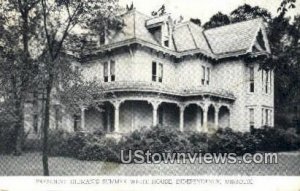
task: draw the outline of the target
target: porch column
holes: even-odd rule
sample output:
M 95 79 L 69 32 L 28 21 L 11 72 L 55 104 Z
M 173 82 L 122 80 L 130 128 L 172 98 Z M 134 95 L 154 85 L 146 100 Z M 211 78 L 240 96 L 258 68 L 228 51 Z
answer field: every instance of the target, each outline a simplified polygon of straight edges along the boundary
M 208 108 L 206 105 L 203 109 L 203 126 L 204 132 L 207 132 L 208 130 Z
M 180 117 L 179 121 L 180 125 L 180 131 L 182 131 L 183 133 L 184 129 L 184 113 L 185 107 L 181 105 L 179 106 L 180 110 Z
M 111 121 L 110 114 L 111 116 L 111 111 L 109 106 L 107 106 L 106 109 L 106 117 L 107 125 L 106 123 L 107 127 L 107 132 L 110 133 L 111 131 Z
M 215 107 L 215 125 L 217 129 L 219 126 L 219 107 Z
M 151 102 L 153 109 L 153 126 L 157 126 L 158 122 L 157 120 L 158 112 L 157 113 L 158 109 L 158 108 L 160 104 L 160 102 Z
M 114 109 L 114 132 L 117 132 L 118 134 L 119 130 L 119 110 L 121 102 L 119 101 L 115 101 L 114 103 L 113 101 Z
M 81 130 L 85 130 L 85 112 L 86 108 L 85 107 L 81 107 Z

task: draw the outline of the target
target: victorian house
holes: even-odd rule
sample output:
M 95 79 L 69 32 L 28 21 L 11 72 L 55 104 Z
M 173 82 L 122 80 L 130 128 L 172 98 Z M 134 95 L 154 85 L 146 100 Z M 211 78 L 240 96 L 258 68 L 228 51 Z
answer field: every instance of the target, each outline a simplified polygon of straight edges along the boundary
M 80 129 L 90 131 L 102 129 L 109 133 L 127 133 L 139 128 L 159 125 L 172 127 L 184 131 L 193 131 L 206 132 L 218 128 L 228 127 L 240 131 L 247 131 L 252 127 L 259 127 L 265 125 L 273 126 L 274 117 L 274 78 L 272 70 L 260 69 L 257 60 L 270 54 L 270 50 L 265 28 L 265 24 L 261 18 L 206 30 L 191 22 L 175 23 L 169 15 L 154 17 L 147 16 L 133 9 L 122 16 L 125 26 L 119 31 L 113 31 L 98 38 L 98 48 L 87 54 L 74 64 L 81 68 L 85 79 L 98 81 L 102 87 L 101 91 L 105 95 L 97 100 L 103 109 L 102 112 L 87 106 L 83 107 L 79 118 L 66 117 L 62 116 L 59 121 L 52 123 L 71 130 Z

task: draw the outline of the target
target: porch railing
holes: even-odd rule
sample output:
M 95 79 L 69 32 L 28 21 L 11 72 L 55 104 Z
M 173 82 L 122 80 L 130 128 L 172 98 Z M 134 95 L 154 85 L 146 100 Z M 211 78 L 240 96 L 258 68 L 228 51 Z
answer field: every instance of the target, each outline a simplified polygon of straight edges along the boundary
M 102 83 L 103 90 L 107 92 L 122 91 L 149 91 L 158 92 L 177 95 L 181 96 L 185 96 L 198 95 L 207 94 L 223 96 L 234 99 L 234 96 L 232 92 L 218 88 L 219 87 L 209 86 L 172 86 L 157 82 L 133 81 L 116 81 L 114 82 L 108 82 Z

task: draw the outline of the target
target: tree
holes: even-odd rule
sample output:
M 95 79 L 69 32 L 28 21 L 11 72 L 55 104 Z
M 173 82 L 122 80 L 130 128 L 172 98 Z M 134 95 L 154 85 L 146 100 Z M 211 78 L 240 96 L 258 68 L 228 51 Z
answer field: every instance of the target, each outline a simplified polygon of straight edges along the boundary
M 50 104 L 52 91 L 55 86 L 54 85 L 55 79 L 59 79 L 59 75 L 62 67 L 66 64 L 70 65 L 70 63 L 64 62 L 61 56 L 63 51 L 73 51 L 64 49 L 64 44 L 70 39 L 68 38 L 72 30 L 75 26 L 80 26 L 84 28 L 89 28 L 90 25 L 92 29 L 110 30 L 110 27 L 120 26 L 115 24 L 114 20 L 117 18 L 116 13 L 118 7 L 116 1 L 112 0 L 97 1 L 95 0 L 85 1 L 73 0 L 69 1 L 61 0 L 57 0 L 54 2 L 46 0 L 41 0 L 43 23 L 43 27 L 46 39 L 46 44 L 47 54 L 44 58 L 44 76 L 46 77 L 44 81 L 45 85 L 46 98 L 45 99 L 45 109 L 44 118 L 45 120 L 43 130 L 43 163 L 44 175 L 49 175 L 48 160 L 48 135 L 50 112 Z M 102 32 L 97 30 L 98 34 Z M 61 18 L 67 18 L 64 20 Z
M 253 7 L 248 4 L 243 4 L 245 5 L 240 6 L 236 9 L 231 12 L 230 15 L 230 16 L 232 23 L 244 21 L 257 18 L 264 18 L 265 21 L 268 22 L 271 20 L 271 13 L 267 10 L 263 8 L 256 6 Z
M 201 20 L 198 18 L 191 18 L 190 21 L 199 26 L 201 26 Z
M 1 73 L 0 76 L 4 89 L 9 95 L 11 103 L 14 107 L 13 111 L 15 119 L 14 121 L 15 137 L 15 147 L 14 152 L 16 155 L 20 155 L 22 151 L 21 147 L 24 136 L 24 103 L 31 87 L 33 87 L 33 81 L 36 74 L 36 66 L 34 61 L 34 53 L 30 51 L 29 46 L 33 39 L 37 38 L 37 34 L 35 30 L 38 26 L 39 15 L 36 11 L 39 0 L 34 1 L 20 0 L 3 0 L 0 6 L 1 12 L 0 16 L 2 24 L 0 39 L 0 47 L 2 44 L 1 55 L 2 60 L 0 68 Z
M 231 23 L 230 18 L 229 16 L 220 12 L 217 13 L 211 17 L 209 21 L 204 24 L 203 27 L 204 29 L 208 29 L 217 27 L 230 24 Z

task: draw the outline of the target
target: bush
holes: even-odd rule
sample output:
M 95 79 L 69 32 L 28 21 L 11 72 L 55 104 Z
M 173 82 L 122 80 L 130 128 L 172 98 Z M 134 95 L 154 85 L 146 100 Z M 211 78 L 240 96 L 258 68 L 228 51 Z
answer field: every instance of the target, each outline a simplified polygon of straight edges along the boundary
M 25 139 L 23 149 L 25 152 L 29 152 L 27 151 L 31 152 L 42 151 L 42 140 L 40 139 Z
M 0 153 L 7 154 L 8 154 L 14 151 L 14 146 L 15 138 L 14 136 L 15 132 L 12 124 L 7 122 L 0 122 Z
M 236 153 L 237 155 L 241 155 L 245 153 L 254 153 L 256 150 L 256 142 L 257 142 L 254 136 L 253 136 L 249 133 L 236 132 L 229 128 L 224 128 L 226 129 L 218 129 L 215 134 L 214 134 L 210 137 L 208 142 L 209 152 L 214 153 Z
M 70 133 L 60 130 L 51 130 L 49 134 L 49 154 L 53 156 L 62 156 L 73 157 L 78 158 L 80 154 L 81 156 L 81 151 L 86 145 L 91 143 L 100 142 L 100 141 L 104 134 L 99 131 L 96 134 L 88 132 L 78 132 Z
M 198 152 L 204 153 L 208 152 L 208 135 L 205 133 L 189 132 L 191 133 L 187 133 L 187 140 L 190 142 L 191 150 L 194 153 L 200 153 Z
M 120 160 L 120 155 L 117 142 L 113 139 L 101 139 L 103 140 L 89 142 L 81 149 L 79 153 L 78 158 L 82 160 L 90 160 L 95 161 L 99 160 L 102 161 L 119 162 Z
M 278 128 L 270 127 L 265 126 L 265 127 L 258 129 L 253 129 L 251 133 L 255 137 L 260 140 L 258 145 L 257 146 L 257 150 L 264 151 L 270 151 L 274 152 L 283 151 L 287 151 L 296 150 L 300 148 L 300 135 L 296 133 L 296 129 L 292 128 L 290 128 L 286 130 L 282 128 Z
M 175 129 L 168 127 L 160 127 L 156 126 L 158 127 L 147 128 L 143 128 L 143 129 L 139 131 L 135 131 L 127 137 L 124 138 L 121 142 L 122 148 L 135 149 L 144 150 L 144 151 L 148 150 L 151 152 L 189 152 L 190 150 L 190 146 L 189 141 L 188 141 L 183 133 Z
M 154 127 L 150 128 L 144 128 L 135 131 L 126 136 L 122 137 L 118 143 L 115 139 L 110 139 L 103 136 L 104 132 L 90 133 L 79 132 L 73 133 L 68 133 L 61 131 L 50 131 L 49 138 L 50 155 L 74 157 L 83 160 L 120 162 L 121 158 L 121 149 L 125 155 L 124 159 L 128 161 L 129 157 L 129 150 L 141 150 L 145 152 L 149 150 L 152 153 L 160 153 L 164 152 L 177 153 L 207 153 L 235 153 L 239 155 L 246 153 L 254 153 L 258 151 L 274 151 L 272 152 L 295 150 L 300 148 L 300 138 L 295 129 L 287 129 L 266 127 L 259 129 L 252 129 L 251 132 L 236 132 L 229 128 L 223 129 L 219 129 L 213 134 L 209 134 L 194 132 L 181 132 L 173 128 L 167 127 Z

